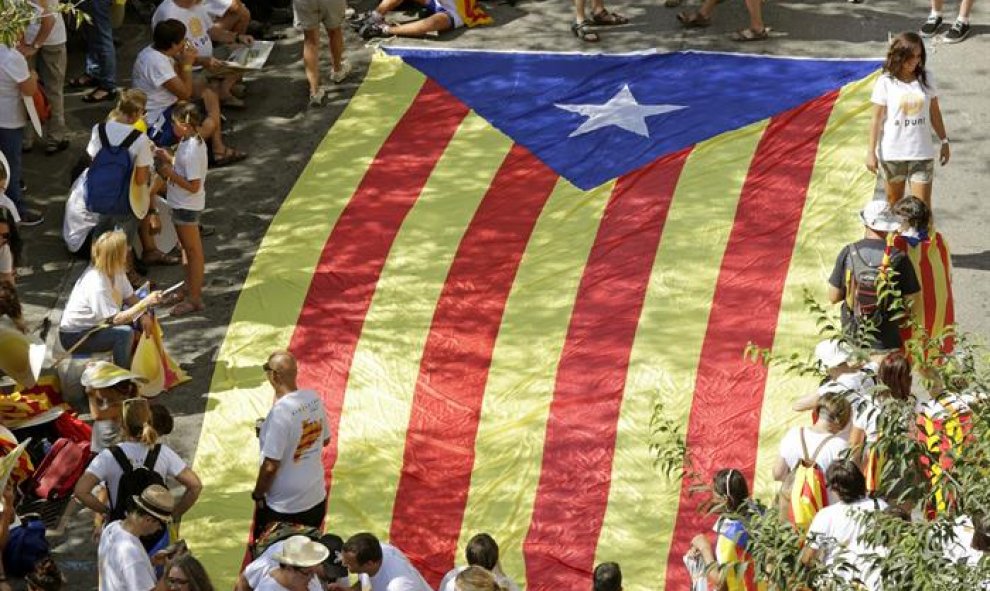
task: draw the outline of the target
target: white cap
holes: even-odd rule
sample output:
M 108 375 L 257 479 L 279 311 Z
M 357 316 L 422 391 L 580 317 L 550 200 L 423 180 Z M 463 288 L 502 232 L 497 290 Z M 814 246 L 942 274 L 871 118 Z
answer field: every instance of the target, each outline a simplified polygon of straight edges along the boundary
M 886 201 L 871 200 L 863 209 L 860 213 L 861 221 L 868 227 L 879 232 L 892 232 L 898 230 L 901 225 L 901 221 L 894 215 Z
M 848 346 L 837 340 L 823 340 L 815 347 L 815 359 L 827 369 L 831 369 L 849 361 L 852 356 L 852 353 Z

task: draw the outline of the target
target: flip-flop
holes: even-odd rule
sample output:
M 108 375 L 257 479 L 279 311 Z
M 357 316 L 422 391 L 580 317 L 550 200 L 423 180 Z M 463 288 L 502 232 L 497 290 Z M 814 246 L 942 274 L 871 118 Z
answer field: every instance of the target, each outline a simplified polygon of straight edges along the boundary
M 595 25 L 604 26 L 608 26 L 621 25 L 629 23 L 629 19 L 617 13 L 604 9 L 600 12 L 592 13 L 592 21 Z
M 170 312 L 170 316 L 174 316 L 178 317 L 202 311 L 206 308 L 202 303 L 196 304 L 188 300 L 186 300 L 174 306 Z
M 248 154 L 240 151 L 230 146 L 227 146 L 225 152 L 221 155 L 215 155 L 212 165 L 213 168 L 218 168 L 230 165 L 241 161 L 247 158 Z
M 738 42 L 748 42 L 765 40 L 769 38 L 769 27 L 764 27 L 762 31 L 755 31 L 751 28 L 747 28 L 737 31 L 730 36 L 731 39 Z
M 96 79 L 86 74 L 69 79 L 66 84 L 66 87 L 72 89 L 78 89 L 91 88 L 97 85 Z
M 157 249 L 144 252 L 141 258 L 143 263 L 150 266 L 172 266 L 181 264 L 182 261 L 180 256 L 163 252 Z
M 98 88 L 82 97 L 82 101 L 90 104 L 104 102 L 111 102 L 116 100 L 117 96 L 117 91 L 115 90 L 110 91 L 105 89 Z M 98 93 L 102 93 L 102 96 L 97 96 Z
M 677 20 L 686 28 L 701 28 L 708 27 L 711 23 L 711 19 L 703 15 L 699 12 L 693 11 L 682 11 L 677 14 Z

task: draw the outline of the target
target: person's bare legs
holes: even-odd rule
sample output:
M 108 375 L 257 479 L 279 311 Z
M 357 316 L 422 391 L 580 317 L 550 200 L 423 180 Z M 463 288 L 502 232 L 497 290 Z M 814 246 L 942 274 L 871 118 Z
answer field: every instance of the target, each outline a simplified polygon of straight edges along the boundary
M 303 43 L 303 59 L 305 72 L 309 87 L 310 96 L 316 95 L 319 89 L 320 83 L 319 57 L 320 41 L 320 30 L 317 28 L 303 31 L 304 38 Z M 331 54 L 333 49 L 331 36 Z
M 894 204 L 904 196 L 906 181 L 892 182 L 885 182 L 885 186 L 888 203 L 892 206 Z
M 186 296 L 185 302 L 189 304 L 195 309 L 203 308 L 202 289 L 205 270 L 205 260 L 198 224 L 176 224 L 175 228 L 182 248 L 186 274 L 186 282 L 185 286 Z
M 223 140 L 221 124 L 222 120 L 220 101 L 216 91 L 208 87 L 203 87 L 199 89 L 199 95 L 203 102 L 205 107 L 207 118 L 211 120 L 210 122 L 205 121 L 202 127 L 202 137 L 210 141 L 215 157 L 219 157 L 227 153 L 227 148 Z
M 707 19 L 711 19 L 714 14 L 715 8 L 719 0 L 704 0 L 701 6 L 698 11 L 698 15 L 699 14 Z
M 745 3 L 749 14 L 750 22 L 749 28 L 755 32 L 762 32 L 765 28 L 765 26 L 762 15 L 762 10 L 763 0 L 746 0 Z
M 251 18 L 251 14 L 248 8 L 239 0 L 234 0 L 229 9 L 215 22 L 220 24 L 222 28 L 233 32 L 239 35 L 246 33 Z
M 931 209 L 931 202 L 932 184 L 930 183 L 910 182 L 910 194 L 920 199 Z
M 387 33 L 391 35 L 414 37 L 418 37 L 434 31 L 445 31 L 452 28 L 452 23 L 449 17 L 442 13 L 437 13 L 423 19 L 408 23 L 397 25 L 391 25 L 387 27 Z
M 586 14 L 585 4 L 585 0 L 574 0 L 575 14 L 575 22 L 579 24 L 584 22 L 587 19 Z
M 378 6 L 376 7 L 374 12 L 383 17 L 389 12 L 397 10 L 404 0 L 382 0 Z M 425 5 L 425 1 L 416 0 L 417 4 Z
M 959 11 L 958 19 L 968 22 L 970 15 L 974 2 L 974 0 L 962 0 Z
M 329 51 L 333 70 L 338 72 L 341 68 L 343 63 L 344 45 L 344 38 L 342 28 L 338 26 L 332 29 L 327 27 L 326 31 L 329 39 Z M 318 45 L 317 52 L 318 54 Z

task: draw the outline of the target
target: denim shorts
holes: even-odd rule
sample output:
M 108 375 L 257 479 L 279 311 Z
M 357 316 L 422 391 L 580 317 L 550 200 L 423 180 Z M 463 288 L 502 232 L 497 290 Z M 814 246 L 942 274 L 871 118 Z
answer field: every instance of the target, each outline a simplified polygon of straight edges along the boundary
M 175 225 L 199 225 L 201 215 L 201 211 L 190 210 L 186 209 L 177 209 L 172 209 L 172 220 Z
M 934 176 L 934 159 L 927 160 L 911 160 L 881 161 L 880 165 L 885 181 L 893 183 L 900 183 L 907 182 L 925 184 L 931 184 Z

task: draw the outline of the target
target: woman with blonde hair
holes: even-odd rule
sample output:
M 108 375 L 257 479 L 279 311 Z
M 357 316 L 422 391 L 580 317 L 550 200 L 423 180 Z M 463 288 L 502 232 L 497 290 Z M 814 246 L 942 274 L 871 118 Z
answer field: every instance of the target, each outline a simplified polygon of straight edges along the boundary
M 127 507 L 127 499 L 120 498 L 119 489 L 125 470 L 129 472 L 143 467 L 157 473 L 165 482 L 170 476 L 185 488 L 182 497 L 176 502 L 172 514 L 174 518 L 180 517 L 195 503 L 202 489 L 200 479 L 169 446 L 159 441 L 159 435 L 153 425 L 153 415 L 148 400 L 141 398 L 124 400 L 122 416 L 122 441 L 99 453 L 92 461 L 76 485 L 74 493 L 78 501 L 98 514 L 104 516 L 107 523 L 124 517 Z M 101 483 L 106 485 L 110 504 L 102 502 L 92 491 Z
M 458 591 L 502 591 L 502 587 L 498 585 L 494 576 L 491 572 L 479 566 L 470 566 L 460 572 L 455 579 L 455 589 Z
M 59 326 L 59 338 L 63 348 L 81 353 L 112 352 L 114 365 L 130 369 L 135 330 L 132 325 L 137 320 L 145 330 L 150 329 L 151 319 L 145 313 L 150 307 L 159 304 L 162 292 L 156 291 L 141 299 L 137 297 L 126 277 L 128 243 L 126 235 L 123 231 L 116 230 L 102 235 L 93 243 L 91 264 L 76 282 L 66 304 Z

